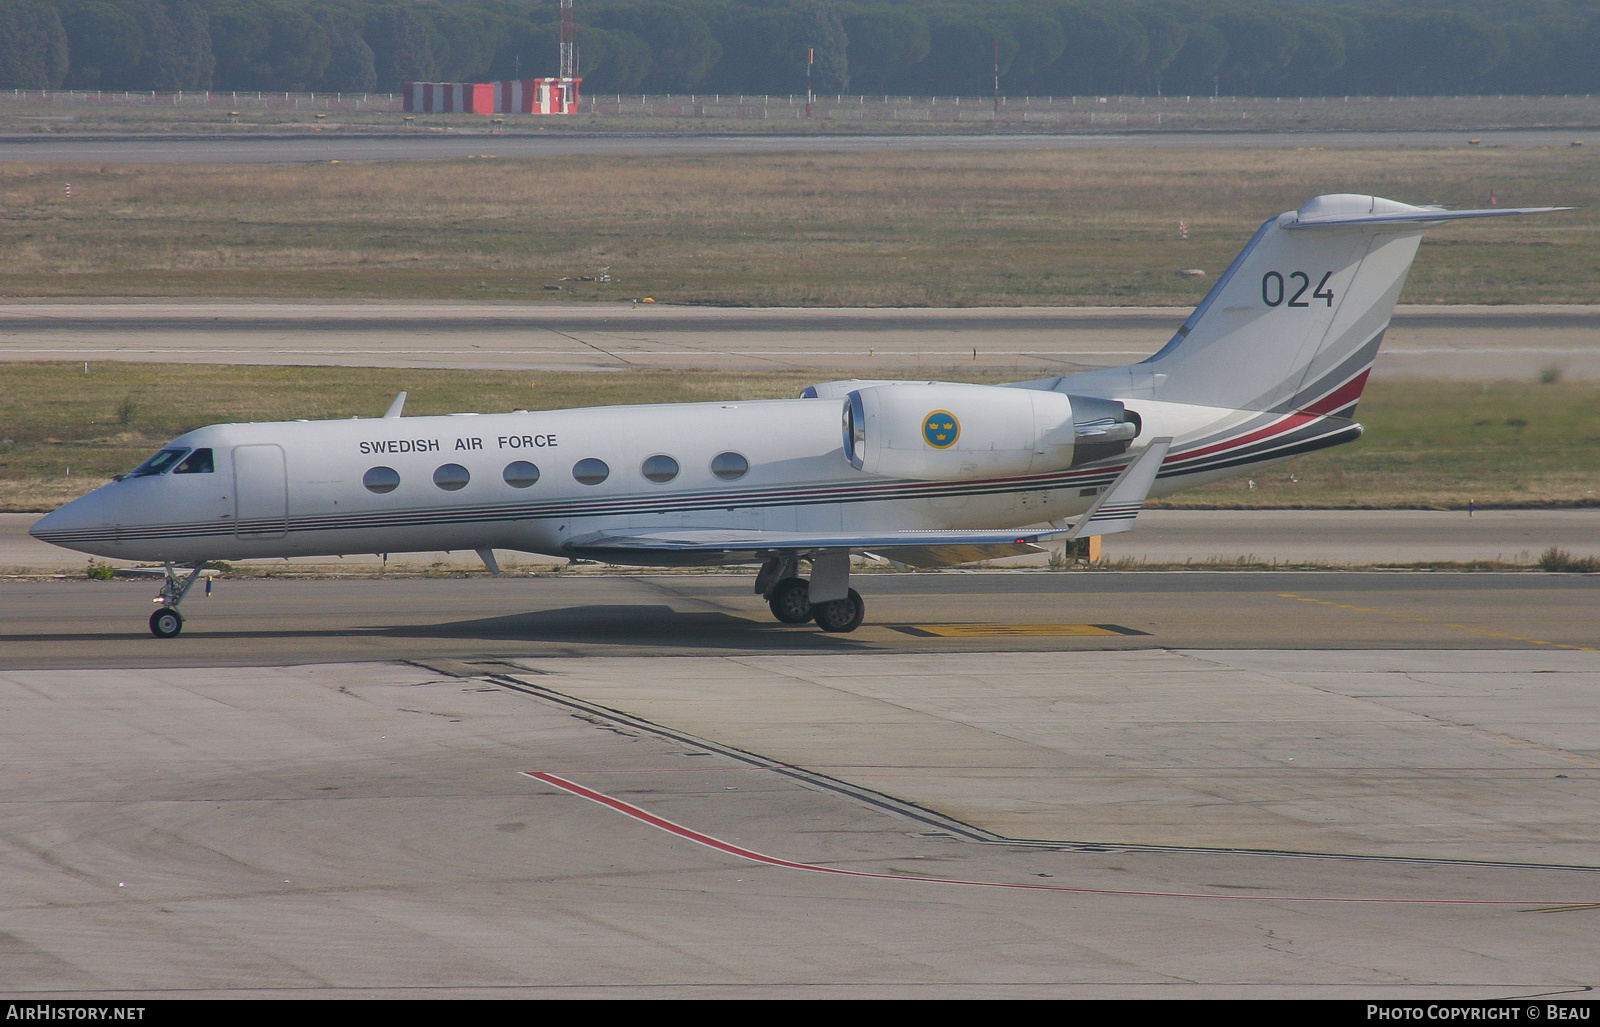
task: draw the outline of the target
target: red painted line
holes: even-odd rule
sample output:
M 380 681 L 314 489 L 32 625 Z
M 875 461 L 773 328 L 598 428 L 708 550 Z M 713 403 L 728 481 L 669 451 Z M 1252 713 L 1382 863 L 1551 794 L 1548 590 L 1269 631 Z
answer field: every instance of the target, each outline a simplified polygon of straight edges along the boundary
M 1106 896 L 1251 901 L 1385 904 L 1498 905 L 1572 905 L 1585 903 L 1589 900 L 1520 900 L 1393 898 L 1270 895 L 1264 896 L 1101 889 L 1039 884 L 974 881 L 970 880 L 876 873 L 842 869 L 790 861 L 758 852 L 681 825 L 627 802 L 547 772 L 520 772 L 526 776 L 606 807 L 669 833 L 726 854 L 768 866 L 839 876 L 915 883 Z
M 1303 407 L 1303 412 L 1328 415 L 1356 400 L 1361 396 L 1370 372 L 1369 367 L 1325 396 Z
M 1220 451 L 1242 447 L 1267 438 L 1292 431 L 1316 419 L 1315 415 L 1296 413 L 1290 413 L 1269 425 L 1243 436 L 1222 441 L 1207 447 L 1185 451 L 1180 455 L 1185 459 L 1214 454 Z

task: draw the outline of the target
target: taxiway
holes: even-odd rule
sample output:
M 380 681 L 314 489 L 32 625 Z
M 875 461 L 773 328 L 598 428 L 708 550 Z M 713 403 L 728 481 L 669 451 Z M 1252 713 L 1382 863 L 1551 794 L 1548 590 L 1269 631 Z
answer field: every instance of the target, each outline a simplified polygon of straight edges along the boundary
M 1476 131 L 1165 132 L 1069 134 L 877 135 L 826 134 L 778 135 L 683 133 L 501 135 L 487 131 L 415 132 L 384 136 L 312 134 L 241 137 L 128 135 L 91 137 L 13 136 L 0 140 L 0 161 L 34 163 L 291 163 L 343 161 L 441 160 L 474 157 L 520 158 L 577 155 L 669 155 L 938 150 L 980 151 L 1151 148 L 1259 148 L 1460 146 L 1472 138 L 1487 140 L 1490 147 L 1559 147 L 1600 144 L 1600 132 L 1590 127 Z
M 569 370 L 652 368 L 752 370 L 805 368 L 870 376 L 960 375 L 980 371 L 1037 377 L 1138 361 L 1162 347 L 1189 312 L 1166 308 L 782 309 L 760 308 L 718 309 L 623 303 L 587 306 L 497 305 L 434 303 L 54 302 L 0 303 L 0 360 L 110 361 Z M 1600 326 L 1600 307 L 1577 305 L 1399 307 L 1373 373 L 1381 378 L 1532 379 L 1551 368 L 1567 378 L 1600 378 L 1600 351 L 1593 343 Z

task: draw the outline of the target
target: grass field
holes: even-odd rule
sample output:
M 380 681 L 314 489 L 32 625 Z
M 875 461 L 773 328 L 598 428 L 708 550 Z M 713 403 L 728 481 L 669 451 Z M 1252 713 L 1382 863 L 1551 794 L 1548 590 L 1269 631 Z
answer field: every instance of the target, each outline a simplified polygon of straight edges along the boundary
M 1059 305 L 1190 305 L 1211 280 L 1178 277 L 1184 267 L 1219 273 L 1261 220 L 1321 192 L 1356 191 L 1461 206 L 1571 204 L 1585 208 L 1549 217 L 1447 228 L 1429 234 L 1404 297 L 1409 302 L 1597 302 L 1600 294 L 1600 154 L 1584 148 L 1156 150 L 969 152 L 914 151 L 829 154 L 649 157 L 268 166 L 5 165 L 0 177 L 0 296 L 366 297 L 609 302 L 635 297 L 690 304 L 869 306 Z M 1180 219 L 1191 226 L 1188 240 L 1176 237 Z
M 0 511 L 48 510 L 131 468 L 172 437 L 209 422 L 379 416 L 398 390 L 408 390 L 408 415 L 629 403 L 793 397 L 803 385 L 830 377 L 813 373 L 640 371 L 594 374 L 301 367 L 94 364 L 86 376 L 82 364 L 0 364 L 0 395 L 6 396 L 0 451 Z M 1438 507 L 1600 504 L 1600 383 L 1420 382 L 1380 382 L 1369 387 L 1358 412 L 1369 433 L 1358 443 L 1291 461 L 1256 476 L 1254 489 L 1245 479 L 1181 494 L 1164 505 L 1239 507 Z

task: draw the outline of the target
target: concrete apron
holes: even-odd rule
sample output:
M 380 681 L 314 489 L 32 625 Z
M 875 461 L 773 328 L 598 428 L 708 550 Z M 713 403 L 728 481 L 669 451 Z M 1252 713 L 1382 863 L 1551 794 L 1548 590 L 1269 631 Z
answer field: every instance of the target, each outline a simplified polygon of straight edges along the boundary
M 894 796 L 1008 838 L 1564 864 L 1600 864 L 1600 700 L 1600 654 L 1583 652 L 1477 651 L 1146 651 L 641 659 L 522 659 L 529 683 Z

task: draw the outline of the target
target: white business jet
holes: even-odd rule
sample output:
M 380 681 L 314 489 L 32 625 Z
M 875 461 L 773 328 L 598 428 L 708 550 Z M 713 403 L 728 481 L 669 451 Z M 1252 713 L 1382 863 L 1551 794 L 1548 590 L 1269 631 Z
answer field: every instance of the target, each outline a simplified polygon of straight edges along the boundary
M 497 573 L 496 549 L 638 565 L 759 564 L 755 586 L 779 620 L 848 633 L 862 622 L 865 604 L 849 583 L 852 553 L 913 565 L 945 565 L 1037 551 L 1042 543 L 1128 530 L 1145 501 L 1360 437 L 1352 416 L 1425 227 L 1451 220 L 1546 212 L 1567 207 L 1449 211 L 1361 195 L 1324 195 L 1266 221 L 1164 348 L 1134 365 L 997 386 L 918 381 L 850 380 L 810 386 L 798 399 L 403 417 L 404 392 L 381 419 L 213 425 L 182 435 L 131 472 L 42 518 L 30 531 L 41 540 L 98 556 L 163 562 L 168 572 L 149 625 L 156 636 L 175 637 L 184 626 L 179 606 L 208 560 L 473 549 Z

